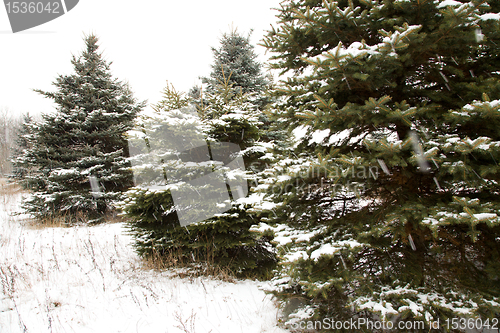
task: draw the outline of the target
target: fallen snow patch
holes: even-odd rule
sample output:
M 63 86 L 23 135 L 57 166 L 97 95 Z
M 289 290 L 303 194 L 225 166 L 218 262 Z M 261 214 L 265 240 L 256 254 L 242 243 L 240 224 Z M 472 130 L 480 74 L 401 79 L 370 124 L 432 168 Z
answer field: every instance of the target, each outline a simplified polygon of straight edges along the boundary
M 122 223 L 66 228 L 34 228 L 27 225 L 24 220 L 26 216 L 11 216 L 10 212 L 17 209 L 20 201 L 18 197 L 13 200 L 0 202 L 0 332 L 53 332 L 174 332 L 287 332 L 276 326 L 277 310 L 271 297 L 259 288 L 259 282 L 246 280 L 229 283 L 207 278 L 178 279 L 169 271 L 160 272 L 144 269 L 131 244 L 132 240 Z

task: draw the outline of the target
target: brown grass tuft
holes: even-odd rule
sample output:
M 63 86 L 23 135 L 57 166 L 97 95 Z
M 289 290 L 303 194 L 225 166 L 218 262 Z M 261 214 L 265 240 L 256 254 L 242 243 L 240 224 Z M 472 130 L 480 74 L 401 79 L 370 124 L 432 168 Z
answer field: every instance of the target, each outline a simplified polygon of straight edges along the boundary
M 168 270 L 172 272 L 176 277 L 185 278 L 210 277 L 226 282 L 234 283 L 237 279 L 235 274 L 229 268 L 216 265 L 213 260 L 213 257 L 209 256 L 208 259 L 203 260 L 193 253 L 192 258 L 188 260 L 180 251 L 171 251 L 167 253 L 159 253 L 153 250 L 153 254 L 148 256 L 144 257 L 142 261 L 144 269 L 148 270 L 163 271 Z

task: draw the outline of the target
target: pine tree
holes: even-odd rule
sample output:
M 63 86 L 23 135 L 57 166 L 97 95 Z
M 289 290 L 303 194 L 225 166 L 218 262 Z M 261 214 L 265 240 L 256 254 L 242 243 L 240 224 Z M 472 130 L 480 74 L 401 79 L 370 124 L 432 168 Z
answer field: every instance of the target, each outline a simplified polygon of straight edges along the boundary
M 109 64 L 98 51 L 98 38 L 92 34 L 85 38 L 85 49 L 80 56 L 71 58 L 75 73 L 68 75 L 59 75 L 53 84 L 58 88 L 56 92 L 36 91 L 55 102 L 57 107 L 53 114 L 43 115 L 43 120 L 34 127 L 35 131 L 29 142 L 31 146 L 22 157 L 37 172 L 27 177 L 27 186 L 34 191 L 33 196 L 23 204 L 27 211 L 39 219 L 58 217 L 63 217 L 71 222 L 81 220 L 88 222 L 98 222 L 105 213 L 113 209 L 113 202 L 121 198 L 123 192 L 134 184 L 130 164 L 126 159 L 129 155 L 127 138 L 125 134 L 131 127 L 136 114 L 143 108 L 144 103 L 138 103 L 133 97 L 128 85 L 112 77 Z
M 231 87 L 226 86 L 226 94 L 213 94 L 207 107 L 194 107 L 190 99 L 177 91 L 170 85 L 163 92 L 164 99 L 154 106 L 154 113 L 142 116 L 137 126 L 132 144 L 134 170 L 137 186 L 130 190 L 122 208 L 131 219 L 130 225 L 139 255 L 148 256 L 174 257 L 177 264 L 183 263 L 191 267 L 210 269 L 210 265 L 229 270 L 239 276 L 265 277 L 275 265 L 274 253 L 270 250 L 269 237 L 251 230 L 252 226 L 257 223 L 252 215 L 239 200 L 246 195 L 246 173 L 242 167 L 249 162 L 246 154 L 252 154 L 248 149 L 256 138 L 257 132 L 251 104 L 246 101 L 244 95 L 233 96 Z M 216 202 L 212 198 L 220 198 Z
M 240 34 L 235 30 L 232 30 L 229 34 L 224 33 L 220 41 L 221 46 L 217 49 L 212 47 L 214 58 L 214 62 L 211 66 L 212 70 L 209 77 L 203 77 L 202 82 L 207 84 L 207 92 L 212 93 L 216 92 L 219 88 L 226 81 L 236 89 L 241 91 L 244 94 L 259 94 L 264 93 L 269 82 L 262 72 L 262 65 L 256 60 L 257 56 L 254 51 L 254 47 L 250 42 L 250 33 L 246 38 Z
M 251 165 L 254 172 L 259 172 L 263 170 L 264 160 L 260 159 L 276 141 L 284 142 L 286 135 L 279 127 L 273 125 L 267 114 L 267 110 L 272 100 L 271 92 L 273 88 L 271 77 L 266 77 L 262 71 L 262 64 L 256 61 L 257 56 L 254 51 L 254 47 L 250 43 L 250 34 L 245 38 L 234 29 L 228 34 L 224 34 L 220 41 L 221 45 L 219 49 L 213 48 L 214 60 L 209 78 L 203 76 L 202 80 L 206 85 L 205 87 L 195 86 L 189 91 L 188 95 L 202 117 L 213 118 L 219 117 L 244 101 L 250 103 L 251 110 L 258 119 L 257 123 L 258 129 L 258 137 L 255 142 L 260 149 L 254 146 L 252 156 L 245 154 L 245 165 Z M 237 127 L 230 130 L 238 132 Z
M 424 320 L 428 332 L 430 323 L 440 318 L 441 330 L 445 329 L 447 318 L 462 317 L 491 319 L 500 314 L 500 214 L 499 185 L 500 138 L 499 134 L 500 88 L 499 72 L 500 62 L 500 4 L 493 1 L 330 1 L 286 0 L 281 5 L 278 27 L 269 32 L 263 44 L 275 53 L 273 67 L 290 76 L 278 86 L 275 118 L 298 138 L 294 150 L 274 165 L 274 182 L 268 179 L 269 199 L 277 204 L 270 216 L 283 225 L 275 231 L 291 241 L 282 246 L 283 279 L 277 280 L 277 295 L 302 297 L 313 318 L 403 320 Z

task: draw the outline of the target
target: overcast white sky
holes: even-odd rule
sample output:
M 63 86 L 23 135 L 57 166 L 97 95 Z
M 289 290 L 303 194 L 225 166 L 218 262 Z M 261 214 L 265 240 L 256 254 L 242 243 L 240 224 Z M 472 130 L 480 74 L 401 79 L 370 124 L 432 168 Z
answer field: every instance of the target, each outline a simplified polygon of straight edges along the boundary
M 72 73 L 71 54 L 79 55 L 84 46 L 82 38 L 85 34 L 94 33 L 99 37 L 101 49 L 107 61 L 112 61 L 111 69 L 115 78 L 129 82 L 136 98 L 153 103 L 159 101 L 167 80 L 173 84 L 177 90 L 186 91 L 199 82 L 198 76 L 208 76 L 213 59 L 210 47 L 218 47 L 221 34 L 230 31 L 232 25 L 244 33 L 254 29 L 251 41 L 255 46 L 271 25 L 275 25 L 277 11 L 270 9 L 279 7 L 280 0 L 195 0 L 189 1 L 157 0 L 80 0 L 77 6 L 66 14 L 52 21 L 25 31 L 12 34 L 5 7 L 0 4 L 0 109 L 6 109 L 13 114 L 29 113 L 36 114 L 53 111 L 55 106 L 51 101 L 36 93 L 32 89 L 54 91 L 53 81 L 58 74 L 68 74 Z M 256 45 L 259 61 L 264 62 L 271 54 L 264 55 L 265 49 Z

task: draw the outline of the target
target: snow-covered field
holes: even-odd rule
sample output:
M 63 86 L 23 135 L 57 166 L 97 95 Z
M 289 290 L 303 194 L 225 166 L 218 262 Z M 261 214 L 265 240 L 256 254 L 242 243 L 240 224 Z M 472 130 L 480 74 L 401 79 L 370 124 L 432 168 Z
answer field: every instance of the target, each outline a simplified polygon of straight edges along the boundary
M 172 277 L 172 273 L 146 270 L 133 250 L 130 237 L 126 233 L 123 223 L 106 224 L 92 227 L 80 227 L 66 228 L 56 227 L 36 228 L 27 223 L 27 216 L 13 216 L 12 213 L 18 211 L 22 194 L 8 189 L 8 185 L 1 184 L 0 201 L 0 333 L 31 332 L 186 332 L 232 332 L 287 332 L 277 326 L 277 308 L 272 298 L 261 290 L 258 282 L 248 280 L 231 283 L 204 277 L 188 278 Z

